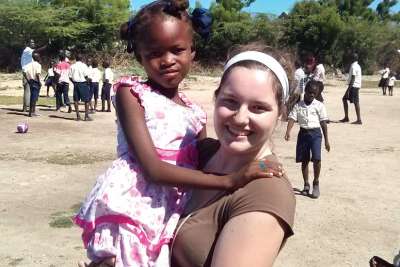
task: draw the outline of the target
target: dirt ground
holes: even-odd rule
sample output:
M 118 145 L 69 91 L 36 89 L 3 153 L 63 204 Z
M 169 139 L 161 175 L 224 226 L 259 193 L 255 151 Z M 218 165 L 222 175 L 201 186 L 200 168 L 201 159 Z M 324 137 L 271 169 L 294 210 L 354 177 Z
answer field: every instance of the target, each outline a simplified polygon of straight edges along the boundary
M 73 121 L 74 115 L 63 112 L 55 112 L 53 107 L 39 107 L 40 117 L 30 118 L 20 111 L 21 105 L 4 106 L 0 107 L 0 136 L 2 140 L 0 148 L 0 232 L 2 236 L 0 244 L 0 266 L 76 266 L 77 261 L 86 257 L 80 238 L 80 229 L 70 225 L 69 218 L 92 186 L 97 176 L 105 170 L 115 156 L 115 113 L 95 113 L 92 122 Z M 332 123 L 328 125 L 331 147 L 331 153 L 323 152 L 321 179 L 321 197 L 317 201 L 303 196 L 297 196 L 297 205 L 294 237 L 290 238 L 279 256 L 275 266 L 279 267 L 364 266 L 368 266 L 368 260 L 375 254 L 391 261 L 400 248 L 400 160 L 400 93 L 396 88 L 394 97 L 382 96 L 377 88 L 362 88 L 361 93 L 361 111 L 364 124 L 360 126 L 348 124 Z M 288 143 L 283 139 L 286 123 L 281 123 L 275 134 L 274 143 L 294 187 L 302 188 L 301 168 L 294 161 L 297 126 L 292 130 L 292 138 Z M 207 77 L 193 77 L 184 83 L 185 93 L 204 107 L 209 114 L 208 131 L 212 137 L 212 93 L 219 79 Z M 345 82 L 331 79 L 326 87 L 325 94 L 327 108 L 331 121 L 340 120 L 343 116 L 341 98 L 345 89 Z M 19 75 L 0 74 L 0 98 L 5 95 L 22 96 Z M 16 134 L 16 125 L 20 122 L 28 122 L 30 131 L 26 134 Z M 355 120 L 354 108 L 350 105 L 350 119 Z M 368 77 L 372 81 L 378 77 Z

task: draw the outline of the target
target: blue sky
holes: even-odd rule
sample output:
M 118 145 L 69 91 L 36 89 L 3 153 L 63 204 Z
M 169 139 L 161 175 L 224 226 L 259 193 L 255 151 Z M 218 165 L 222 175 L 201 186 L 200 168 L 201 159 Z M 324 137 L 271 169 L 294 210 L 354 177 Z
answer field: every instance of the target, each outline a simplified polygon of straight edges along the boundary
M 297 0 L 256 0 L 250 7 L 247 11 L 254 12 L 262 12 L 271 13 L 279 15 L 283 12 L 288 12 L 296 1 Z M 130 0 L 135 10 L 137 10 L 141 6 L 153 1 L 151 0 Z M 202 6 L 207 8 L 213 0 L 200 0 Z M 375 0 L 371 6 L 375 8 L 376 6 L 381 0 Z M 400 3 L 395 6 L 394 11 L 400 11 Z M 194 7 L 195 0 L 190 0 L 190 4 Z

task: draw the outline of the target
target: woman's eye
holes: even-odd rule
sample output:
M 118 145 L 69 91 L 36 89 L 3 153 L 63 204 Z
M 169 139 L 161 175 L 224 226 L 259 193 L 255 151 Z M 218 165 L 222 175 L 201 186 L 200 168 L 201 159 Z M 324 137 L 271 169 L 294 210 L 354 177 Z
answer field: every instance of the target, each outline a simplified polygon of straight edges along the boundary
M 221 99 L 220 102 L 221 105 L 227 107 L 229 109 L 233 110 L 237 108 L 236 105 L 237 107 L 237 101 L 233 100 L 235 99 L 227 98 L 223 98 L 225 99 Z
M 254 105 L 253 107 L 252 105 L 252 110 L 256 113 L 260 113 L 270 111 L 270 108 L 267 107 L 262 105 Z

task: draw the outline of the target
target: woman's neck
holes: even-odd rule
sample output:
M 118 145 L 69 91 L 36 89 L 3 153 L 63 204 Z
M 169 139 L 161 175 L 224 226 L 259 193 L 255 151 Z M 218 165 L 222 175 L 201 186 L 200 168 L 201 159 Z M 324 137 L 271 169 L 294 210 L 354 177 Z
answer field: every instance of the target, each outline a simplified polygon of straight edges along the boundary
M 260 150 L 252 151 L 245 153 L 238 153 L 234 154 L 228 151 L 221 145 L 219 149 L 209 161 L 206 165 L 204 170 L 208 172 L 213 172 L 223 174 L 227 174 L 239 171 L 243 167 L 255 160 L 261 159 L 267 156 L 272 154 L 270 146 L 266 144 Z

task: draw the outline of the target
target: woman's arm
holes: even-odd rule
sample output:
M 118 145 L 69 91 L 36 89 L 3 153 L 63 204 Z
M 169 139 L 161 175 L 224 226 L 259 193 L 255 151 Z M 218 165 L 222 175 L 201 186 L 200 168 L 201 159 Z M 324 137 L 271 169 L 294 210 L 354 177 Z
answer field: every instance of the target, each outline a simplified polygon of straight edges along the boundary
M 162 161 L 158 156 L 144 120 L 144 111 L 137 98 L 132 95 L 129 87 L 123 87 L 118 90 L 116 94 L 116 107 L 118 118 L 126 137 L 129 146 L 134 152 L 145 173 L 146 177 L 153 182 L 174 185 L 181 185 L 191 186 L 199 188 L 215 189 L 232 190 L 241 186 L 256 178 L 269 177 L 273 176 L 267 172 L 256 168 L 255 164 L 240 172 L 224 176 L 218 176 L 209 174 L 205 174 L 199 171 L 176 166 Z M 204 135 L 203 131 L 200 135 Z
M 248 212 L 237 216 L 228 221 L 218 238 L 216 243 L 211 266 L 226 267 L 234 266 L 239 267 L 245 267 L 249 266 L 256 267 L 272 267 L 275 260 L 282 245 L 284 237 L 284 229 L 278 218 L 269 213 L 263 212 Z

